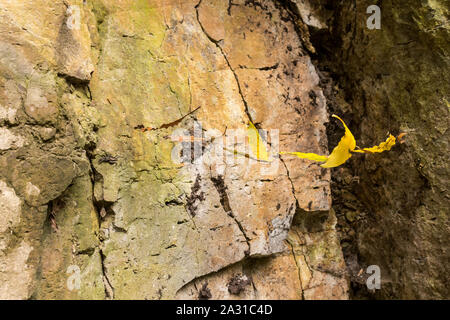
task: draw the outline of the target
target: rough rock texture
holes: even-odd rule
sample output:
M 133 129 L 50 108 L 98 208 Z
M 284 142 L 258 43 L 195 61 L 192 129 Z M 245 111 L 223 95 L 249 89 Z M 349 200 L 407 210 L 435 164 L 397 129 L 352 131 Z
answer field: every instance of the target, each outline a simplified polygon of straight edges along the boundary
M 449 75 L 449 1 L 409 1 L 407 5 L 397 1 L 378 1 L 381 11 L 381 30 L 368 30 L 366 8 L 375 1 L 321 1 L 321 7 L 330 9 L 318 19 L 328 24 L 326 29 L 310 28 L 312 42 L 319 53 L 318 58 L 322 70 L 332 72 L 335 83 L 324 77 L 323 82 L 331 111 L 344 115 L 360 146 L 374 145 L 385 138 L 387 131 L 395 134 L 406 133 L 405 142 L 386 154 L 353 157 L 346 167 L 333 170 L 333 205 L 338 216 L 346 259 L 349 265 L 355 297 L 400 298 L 416 299 L 421 298 L 448 299 L 450 295 L 448 282 L 450 253 L 448 249 L 450 230 L 448 215 L 450 211 L 449 200 L 448 132 L 450 80 Z M 370 265 L 379 265 L 381 269 L 381 289 L 369 294 L 365 288 L 365 282 L 358 278 L 358 272 Z M 329 127 L 331 145 L 336 143 L 333 133 L 336 127 Z
M 325 124 L 328 120 L 325 100 L 316 70 L 307 53 L 307 46 L 292 13 L 277 1 L 101 0 L 77 0 L 55 1 L 30 0 L 25 2 L 3 1 L 0 7 L 0 298 L 71 299 L 271 298 L 276 299 L 346 299 L 348 287 L 345 265 L 335 227 L 336 219 L 331 206 L 330 173 L 316 164 L 290 157 L 277 158 L 277 150 L 306 150 L 326 154 L 328 147 Z M 270 164 L 250 159 L 223 158 L 215 147 L 224 137 L 231 138 L 234 129 L 245 131 L 249 120 L 264 130 L 279 130 L 266 134 L 275 160 Z M 191 135 L 197 131 L 202 139 L 194 143 L 194 154 L 184 157 L 184 163 L 174 161 L 175 150 L 186 145 L 171 140 L 173 134 Z M 80 288 L 71 287 L 74 268 L 80 271 Z M 227 147 L 242 148 L 242 140 Z M 143 133 L 141 126 L 154 128 Z

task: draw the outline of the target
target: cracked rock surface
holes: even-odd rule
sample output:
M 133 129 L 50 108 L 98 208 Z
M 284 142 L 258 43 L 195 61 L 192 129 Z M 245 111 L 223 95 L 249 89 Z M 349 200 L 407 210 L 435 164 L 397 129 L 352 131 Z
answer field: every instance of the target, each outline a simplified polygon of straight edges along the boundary
M 270 132 L 277 130 L 279 141 L 269 144 L 276 151 L 306 150 L 327 155 L 328 145 L 325 124 L 328 120 L 325 97 L 319 85 L 319 78 L 291 15 L 279 1 L 165 0 L 80 0 L 52 1 L 32 0 L 25 3 L 3 1 L 0 5 L 0 230 L 0 298 L 37 299 L 222 299 L 347 299 L 348 286 L 345 265 L 335 227 L 336 219 L 331 206 L 330 173 L 315 163 L 290 157 L 275 158 L 270 164 L 252 159 L 230 162 L 214 152 L 214 146 L 236 129 L 245 132 L 249 121 Z M 188 136 L 200 131 L 200 156 L 194 152 L 190 161 L 180 164 L 173 161 L 173 149 L 182 144 L 170 139 L 176 131 Z M 72 11 L 67 8 L 79 8 L 80 25 L 73 30 Z M 74 275 L 80 277 L 79 286 L 70 285 Z M 157 129 L 139 130 L 142 126 Z

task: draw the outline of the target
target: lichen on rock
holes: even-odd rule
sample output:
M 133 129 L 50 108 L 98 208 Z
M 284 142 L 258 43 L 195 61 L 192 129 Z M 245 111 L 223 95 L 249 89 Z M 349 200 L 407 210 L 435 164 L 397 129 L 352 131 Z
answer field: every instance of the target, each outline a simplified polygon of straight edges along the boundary
M 0 190 L 0 211 L 2 270 L 7 277 L 2 279 L 1 296 L 7 298 L 64 299 L 173 299 L 178 298 L 347 299 L 348 285 L 331 209 L 330 173 L 317 165 L 286 157 L 276 157 L 271 165 L 252 159 L 229 163 L 212 151 L 221 138 L 233 138 L 233 130 L 246 132 L 250 122 L 259 129 L 278 130 L 279 149 L 306 149 L 325 154 L 328 146 L 325 124 L 328 120 L 325 97 L 305 42 L 299 35 L 292 13 L 278 1 L 227 1 L 125 0 L 56 1 L 45 5 L 41 0 L 32 0 L 21 6 L 9 1 L 0 5 L 0 33 L 7 35 L 1 42 L 0 89 Z M 201 152 L 182 164 L 174 162 L 173 151 L 178 142 L 171 139 L 177 129 L 189 136 L 197 130 L 201 133 Z M 7 268 L 11 261 L 22 271 L 19 275 Z M 40 6 L 42 14 L 36 15 L 35 6 Z M 270 148 L 277 148 L 275 141 L 270 141 Z M 9 289 L 17 282 L 17 291 Z

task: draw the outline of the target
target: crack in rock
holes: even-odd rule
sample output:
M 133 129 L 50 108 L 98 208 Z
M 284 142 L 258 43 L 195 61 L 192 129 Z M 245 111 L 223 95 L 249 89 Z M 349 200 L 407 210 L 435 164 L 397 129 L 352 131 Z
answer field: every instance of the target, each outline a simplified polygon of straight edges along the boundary
M 253 123 L 255 123 L 254 122 L 250 113 L 250 110 L 247 102 L 245 98 L 240 84 L 239 79 L 234 69 L 233 69 L 229 60 L 219 43 L 221 41 L 218 41 L 212 38 L 205 29 L 200 20 L 199 13 L 199 8 L 202 2 L 202 0 L 200 0 L 198 4 L 195 6 L 196 12 L 196 17 L 201 29 L 207 38 L 218 48 L 226 62 L 235 79 L 238 89 L 239 94 L 244 105 L 246 114 L 249 120 Z
M 220 175 L 216 177 L 211 177 L 211 180 L 218 193 L 220 197 L 220 202 L 225 212 L 234 220 L 238 227 L 244 237 L 248 247 L 248 249 L 244 252 L 245 256 L 249 256 L 251 251 L 250 240 L 245 231 L 240 221 L 236 217 L 233 212 L 231 208 L 228 196 L 226 192 L 227 188 L 225 184 L 223 176 Z

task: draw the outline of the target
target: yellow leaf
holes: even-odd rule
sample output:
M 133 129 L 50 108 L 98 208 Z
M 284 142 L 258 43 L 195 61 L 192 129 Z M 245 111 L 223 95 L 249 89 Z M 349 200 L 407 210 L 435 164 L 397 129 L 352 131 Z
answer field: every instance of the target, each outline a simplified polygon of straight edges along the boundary
M 381 143 L 380 145 L 369 148 L 364 148 L 361 150 L 353 150 L 353 152 L 362 153 L 380 153 L 384 151 L 388 151 L 394 146 L 396 142 L 396 138 L 394 136 L 390 135 L 389 136 L 386 141 Z
M 361 150 L 355 150 L 356 146 L 356 142 L 354 136 L 341 118 L 335 115 L 331 115 L 341 121 L 345 129 L 345 133 L 338 144 L 333 150 L 329 156 L 323 156 L 312 153 L 290 152 L 280 152 L 280 154 L 290 154 L 294 155 L 298 157 L 321 162 L 326 161 L 320 166 L 327 168 L 336 167 L 344 163 L 352 156 L 352 152 L 359 153 L 377 153 L 390 150 L 394 146 L 396 142 L 396 138 L 394 136 L 390 135 L 386 141 L 377 146 L 370 148 L 365 148 Z
M 308 159 L 314 161 L 322 162 L 327 161 L 328 157 L 327 156 L 323 156 L 312 153 L 293 152 L 280 152 L 280 154 L 291 154 L 296 156 L 299 158 Z
M 254 156 L 259 160 L 268 161 L 269 159 L 268 150 L 267 152 L 266 146 L 259 133 L 258 129 L 254 126 L 252 122 L 249 121 L 249 125 L 247 133 L 248 134 L 250 149 Z
M 320 166 L 326 168 L 336 167 L 344 163 L 352 156 L 351 152 L 356 148 L 356 143 L 355 139 L 353 135 L 346 125 L 344 121 L 339 117 L 335 115 L 331 115 L 340 120 L 344 126 L 345 130 L 345 135 L 341 139 L 337 146 L 335 147 L 325 163 Z

